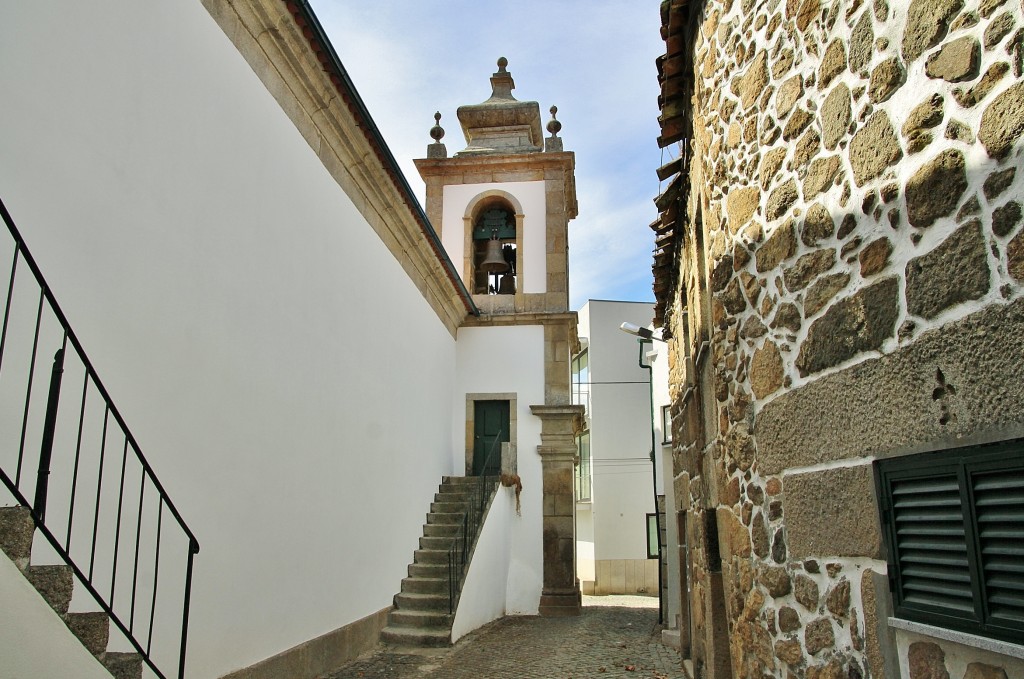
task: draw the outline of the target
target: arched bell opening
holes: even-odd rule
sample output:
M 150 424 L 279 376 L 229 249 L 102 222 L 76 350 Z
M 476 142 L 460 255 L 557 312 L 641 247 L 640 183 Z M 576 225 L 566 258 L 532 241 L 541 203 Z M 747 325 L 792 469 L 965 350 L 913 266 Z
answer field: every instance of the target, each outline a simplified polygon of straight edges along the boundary
M 497 200 L 484 205 L 473 220 L 472 235 L 473 259 L 473 294 L 514 294 L 517 288 L 518 256 L 516 240 L 516 226 L 515 211 L 504 200 Z

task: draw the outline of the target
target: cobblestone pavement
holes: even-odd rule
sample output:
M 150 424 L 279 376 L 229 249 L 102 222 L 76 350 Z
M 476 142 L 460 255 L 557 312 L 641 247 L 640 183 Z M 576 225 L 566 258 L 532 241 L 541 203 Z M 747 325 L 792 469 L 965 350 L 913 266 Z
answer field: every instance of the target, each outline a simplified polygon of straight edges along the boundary
M 468 635 L 448 649 L 403 649 L 382 645 L 324 679 L 685 679 L 678 652 L 660 643 L 660 629 L 657 625 L 657 600 L 650 597 L 622 596 L 584 597 L 583 615 L 572 618 L 543 618 L 532 616 L 514 616 L 495 621 Z

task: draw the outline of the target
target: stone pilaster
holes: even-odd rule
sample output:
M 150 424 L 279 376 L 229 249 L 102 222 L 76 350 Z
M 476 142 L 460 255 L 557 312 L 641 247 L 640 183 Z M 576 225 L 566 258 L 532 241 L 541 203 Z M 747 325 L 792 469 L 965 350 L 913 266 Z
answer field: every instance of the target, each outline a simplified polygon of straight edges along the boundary
M 543 585 L 540 603 L 540 614 L 546 616 L 571 616 L 580 614 L 581 596 L 576 576 L 575 539 L 574 465 L 576 452 L 575 434 L 581 425 L 584 408 L 579 405 L 531 405 L 531 412 L 542 420 L 541 443 L 537 449 L 542 459 L 543 479 Z

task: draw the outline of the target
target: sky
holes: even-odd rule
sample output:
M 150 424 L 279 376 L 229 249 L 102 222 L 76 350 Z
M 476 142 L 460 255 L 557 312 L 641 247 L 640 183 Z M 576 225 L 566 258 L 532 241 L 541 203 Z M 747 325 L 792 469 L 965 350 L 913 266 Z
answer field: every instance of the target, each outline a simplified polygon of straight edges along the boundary
M 569 224 L 570 307 L 577 310 L 589 299 L 653 301 L 651 269 L 654 235 L 648 226 L 657 216 L 653 200 L 661 191 L 655 169 L 678 151 L 657 148 L 658 85 L 655 59 L 666 50 L 661 37 L 658 0 L 393 0 L 309 0 L 341 60 L 419 200 L 424 203 L 424 185 L 412 161 L 425 156 L 435 110 L 441 113 L 449 157 L 466 147 L 455 113 L 459 105 L 480 103 L 490 96 L 489 79 L 499 57 L 505 56 L 516 85 L 513 95 L 521 101 L 538 101 L 545 126 L 551 105 L 556 105 L 565 150 L 575 152 L 579 216 Z

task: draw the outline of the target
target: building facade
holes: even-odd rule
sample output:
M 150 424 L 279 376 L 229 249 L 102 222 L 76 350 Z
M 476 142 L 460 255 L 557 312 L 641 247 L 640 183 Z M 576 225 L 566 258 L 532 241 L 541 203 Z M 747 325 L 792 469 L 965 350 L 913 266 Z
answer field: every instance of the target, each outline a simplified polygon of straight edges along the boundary
M 624 322 L 642 326 L 650 322 L 652 307 L 650 303 L 589 300 L 579 311 L 578 331 L 582 347 L 573 364 L 574 400 L 587 408 L 584 430 L 580 432 L 580 461 L 577 467 L 577 516 L 578 572 L 584 594 L 658 594 L 658 562 L 652 556 L 647 523 L 655 512 L 655 495 L 664 495 L 661 461 L 664 440 L 660 423 L 652 422 L 652 373 L 639 364 L 654 366 L 649 355 L 654 349 L 651 342 L 639 347 L 637 337 L 622 333 L 619 326 Z M 655 398 L 653 412 L 660 414 L 667 401 Z M 652 441 L 658 477 L 652 467 Z M 657 389 L 660 397 L 665 390 Z
M 656 323 L 670 335 L 675 505 L 689 550 L 682 568 L 681 638 L 696 677 L 1012 677 L 1024 673 L 1024 575 L 1017 564 L 1023 537 L 1024 421 L 1024 233 L 1021 218 L 1024 87 L 1021 82 L 1023 8 L 1019 2 L 790 0 L 786 2 L 668 0 L 662 3 L 662 146 L 677 149 L 676 159 L 662 167 L 655 263 Z
M 425 535 L 424 520 L 443 477 L 473 475 L 477 413 L 497 414 L 506 451 L 502 470 L 519 477 L 523 492 L 502 486 L 492 502 L 454 614 L 446 622 L 453 638 L 505 613 L 569 615 L 579 611 L 573 524 L 573 464 L 579 409 L 571 404 L 569 364 L 575 341 L 576 316 L 568 310 L 566 223 L 575 216 L 574 159 L 554 133 L 543 139 L 538 104 L 513 100 L 504 63 L 495 75 L 496 100 L 459 111 L 470 147 L 449 159 L 432 146 L 418 166 L 428 185 L 426 210 L 422 210 L 307 3 L 276 0 L 141 5 L 115 0 L 100 5 L 7 3 L 0 32 L 0 77 L 8 102 L 0 112 L 0 197 L 46 282 L 36 287 L 21 249 L 2 258 L 7 299 L 0 379 L 3 471 L 31 505 L 37 472 L 22 475 L 20 447 L 37 455 L 40 429 L 54 432 L 47 523 L 70 543 L 71 558 L 93 579 L 89 547 L 94 544 L 97 588 L 146 646 L 152 618 L 152 661 L 169 676 L 178 673 L 179 647 L 162 641 L 180 634 L 186 551 L 195 557 L 184 670 L 195 677 L 319 677 L 376 643 Z M 37 530 L 31 556 L 15 555 L 0 575 L 5 610 L 25 610 L 21 619 L 48 621 L 0 632 L 4 668 L 21 676 L 101 676 L 104 670 L 88 651 L 73 656 L 52 650 L 80 644 L 38 594 L 28 591 L 19 570 L 58 563 Z M 479 280 L 473 233 L 486 212 L 507 227 L 515 280 L 494 294 Z M 79 362 L 65 361 L 54 430 L 43 423 L 52 364 L 63 335 L 45 301 L 55 297 L 78 343 L 105 387 Z M 144 562 L 170 534 L 171 505 L 154 503 L 153 481 L 139 483 L 138 446 L 195 538 L 156 551 L 175 565 Z M 511 116 L 526 137 L 487 146 Z M 77 583 L 70 613 L 97 613 Z M 113 641 L 92 653 L 120 652 L 117 630 L 103 622 Z M 100 404 L 99 391 L 117 403 L 116 415 Z M 87 474 L 94 490 L 68 480 Z M 4 494 L 0 506 L 23 502 Z

